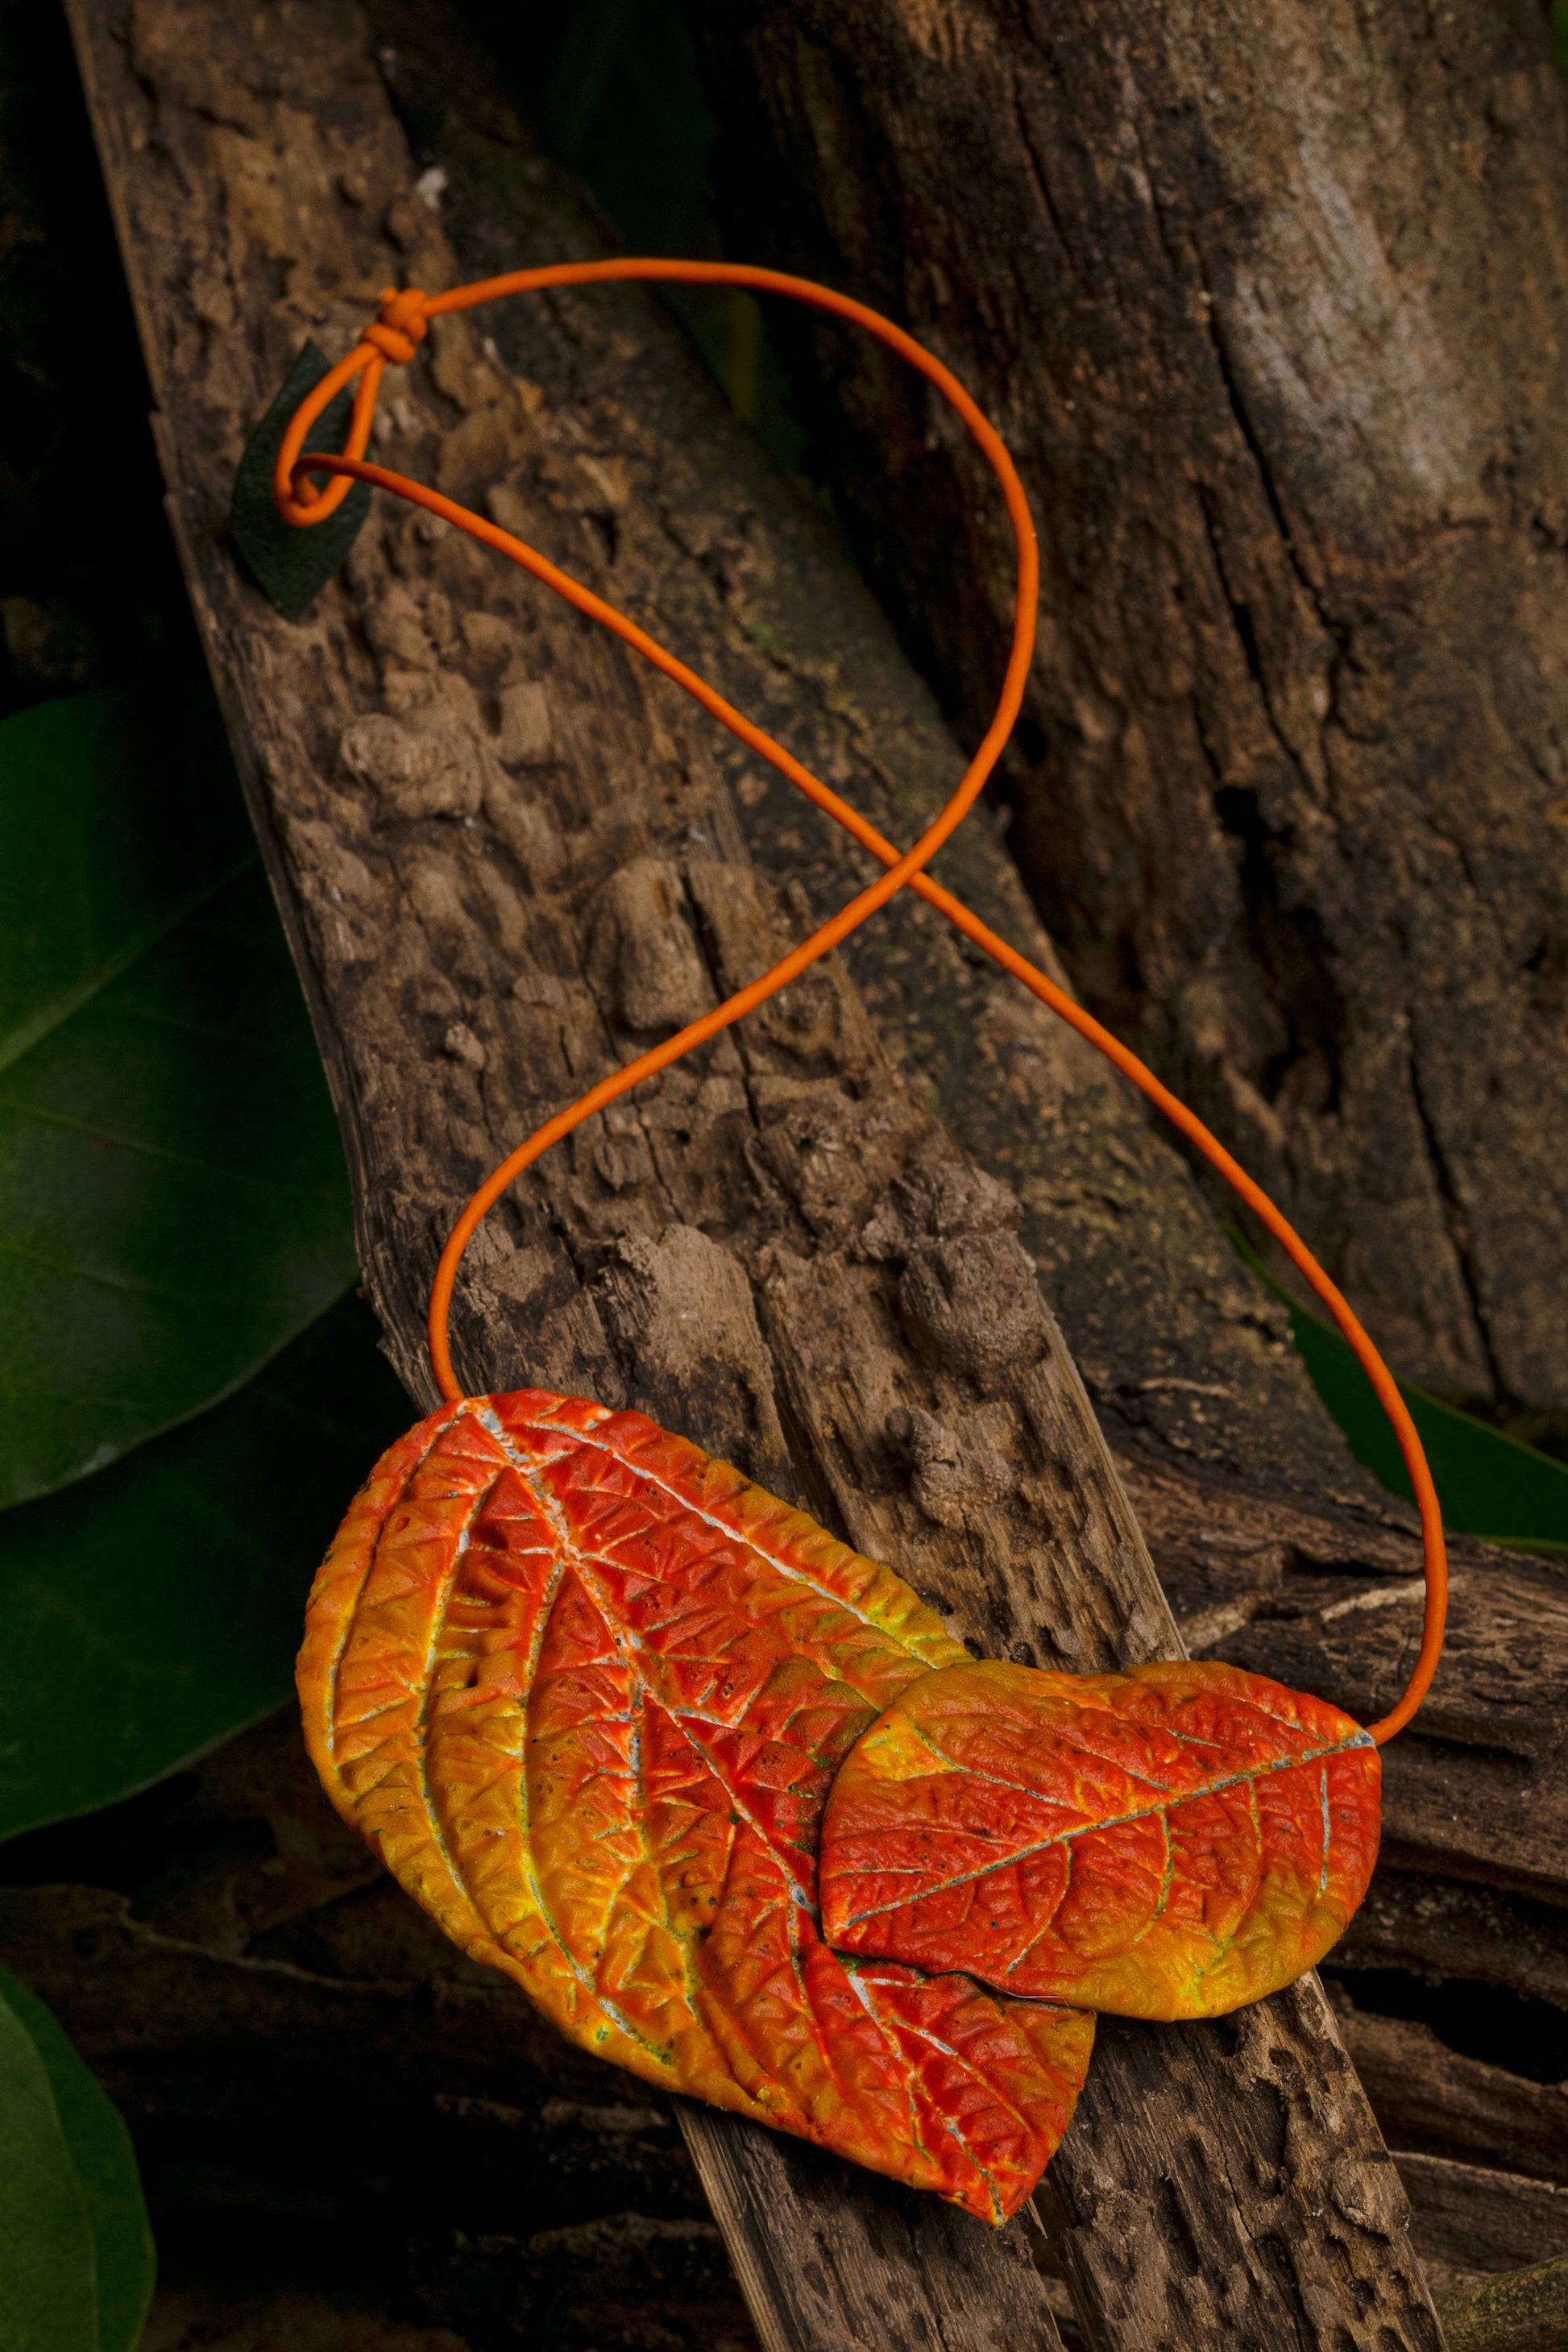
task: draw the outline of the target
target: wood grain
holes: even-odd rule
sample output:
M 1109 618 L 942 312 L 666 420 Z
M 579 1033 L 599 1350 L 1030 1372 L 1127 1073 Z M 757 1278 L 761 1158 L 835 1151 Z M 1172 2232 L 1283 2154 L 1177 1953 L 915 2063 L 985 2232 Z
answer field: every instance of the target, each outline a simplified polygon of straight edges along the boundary
M 1561 2084 L 1531 2081 L 1494 2063 L 1451 2049 L 1424 2022 L 1360 2011 L 1341 1991 L 1335 1995 L 1342 2032 L 1396 2145 L 1409 2150 L 1439 2152 L 1458 2141 L 1473 2152 L 1476 2162 L 1547 2181 L 1568 2181 L 1568 2099 Z
M 1559 2186 L 1507 2170 L 1456 2162 L 1430 2155 L 1401 2151 L 1395 2158 L 1413 2207 L 1415 2236 L 1433 2293 L 1439 2294 L 1493 2274 L 1510 2273 L 1568 2255 L 1568 2192 Z
M 236 14 L 209 0 L 73 0 L 71 16 L 153 381 L 173 520 L 205 643 L 344 1127 L 366 1283 L 411 1395 L 429 1401 L 419 1332 L 425 1283 L 445 1224 L 480 1171 L 547 1108 L 696 1009 L 811 919 L 795 825 L 667 688 L 505 572 L 416 519 L 380 513 L 304 625 L 287 627 L 243 581 L 224 541 L 226 490 L 245 436 L 306 333 L 342 349 L 390 278 L 447 283 L 500 241 L 510 263 L 584 249 L 584 230 L 511 133 L 500 140 L 506 201 L 466 204 L 458 144 L 444 217 L 415 190 L 439 80 L 411 28 L 341 0 Z M 899 1563 L 977 1647 L 1087 1664 L 1174 1651 L 1176 1635 L 1124 1492 L 1015 1230 L 1018 1206 L 957 1149 L 921 1071 L 889 1052 L 904 958 L 949 954 L 912 916 L 856 963 L 824 969 L 768 1013 L 584 1130 L 520 1188 L 475 1247 L 454 1327 L 462 1374 L 477 1388 L 531 1381 L 646 1408 Z M 913 771 L 886 766 L 826 653 L 877 634 L 865 599 L 700 390 L 656 310 L 622 292 L 442 326 L 386 400 L 385 454 L 501 519 L 705 659 L 726 686 L 904 832 L 954 757 L 917 695 L 898 723 L 924 747 Z M 1397 2181 L 1315 1986 L 1216 2031 L 1110 2034 L 1054 2182 L 1078 2308 L 1096 2346 L 1438 2347 L 1441 2338 L 1411 2250 Z M 1053 2345 L 1055 2324 L 1018 2238 L 899 2204 L 897 2193 L 703 2115 L 690 2142 L 767 2344 Z M 1228 1342 L 1257 1365 L 1303 1456 L 1328 1444 L 1268 1326 L 1236 1290 Z M 817 608 L 795 641 L 778 625 L 797 557 Z M 1173 1214 L 1196 1214 L 1176 1173 Z
M 1405 1375 L 1444 1391 L 1535 1408 L 1568 1430 L 1565 1300 L 1561 682 L 1567 661 L 1568 429 L 1556 379 L 1568 326 L 1568 100 L 1540 0 L 1502 0 L 1437 37 L 1426 0 L 1182 0 L 1152 11 L 1130 0 L 1086 10 L 1047 0 L 690 0 L 721 134 L 715 170 L 725 236 L 757 260 L 829 279 L 926 335 L 1005 431 L 1040 517 L 1044 625 L 1010 770 L 1016 851 L 1087 1001 L 1186 1096 L 1290 1213 Z M 951 710 L 982 714 L 1005 621 L 1006 554 L 967 452 L 897 373 L 837 336 L 788 320 L 793 380 L 862 562 Z

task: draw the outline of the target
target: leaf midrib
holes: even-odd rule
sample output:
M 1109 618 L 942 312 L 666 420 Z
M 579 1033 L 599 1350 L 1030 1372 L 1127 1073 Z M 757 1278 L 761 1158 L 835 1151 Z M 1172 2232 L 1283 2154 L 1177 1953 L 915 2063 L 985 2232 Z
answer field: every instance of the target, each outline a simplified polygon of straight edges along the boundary
M 1236 1786 L 1254 1782 L 1281 1770 L 1300 1768 L 1358 1749 L 1375 1748 L 1369 1732 L 1359 1728 L 1349 1738 L 1295 1756 L 1282 1757 L 1264 1765 L 1248 1767 L 1189 1790 L 1172 1794 L 1120 1815 L 1089 1821 L 995 1856 L 980 1866 L 927 1886 L 918 1897 L 902 1896 L 847 1916 L 844 1927 L 906 1907 L 911 1899 L 931 1900 L 1077 1839 L 1171 1811 Z M 989 1778 L 949 1759 L 915 1726 L 917 1733 L 950 1772 L 983 1780 Z M 920 1876 L 918 1870 L 858 1870 L 855 1875 Z M 1022 1784 L 1002 1783 L 1027 1795 L 1037 1794 Z
M 0 1257 L 9 1257 L 89 1286 L 131 1297 L 167 1301 L 179 1306 L 235 1314 L 235 1300 L 226 1292 L 189 1293 L 147 1278 L 125 1276 L 94 1267 L 84 1262 L 51 1255 L 0 1234 Z M 289 1289 L 259 1294 L 253 1312 L 287 1306 L 293 1295 Z M 29 1383 L 35 1393 L 48 1393 L 46 1383 L 36 1380 Z
M 0 1071 L 4 1071 L 81 1009 L 192 915 L 258 862 L 258 853 L 250 848 L 207 883 L 183 897 L 153 922 L 132 934 L 117 952 L 83 981 L 66 990 L 27 1019 L 16 1024 L 0 1041 Z
M 255 1174 L 248 1167 L 205 1158 L 188 1150 L 174 1148 L 142 1137 L 118 1131 L 48 1107 L 31 1104 L 0 1094 L 0 1115 L 8 1115 L 21 1125 L 28 1122 L 89 1138 L 101 1148 L 153 1160 L 236 1186 L 248 1183 L 268 1193 L 294 1194 L 305 1199 L 328 1200 L 337 1189 L 279 1173 Z

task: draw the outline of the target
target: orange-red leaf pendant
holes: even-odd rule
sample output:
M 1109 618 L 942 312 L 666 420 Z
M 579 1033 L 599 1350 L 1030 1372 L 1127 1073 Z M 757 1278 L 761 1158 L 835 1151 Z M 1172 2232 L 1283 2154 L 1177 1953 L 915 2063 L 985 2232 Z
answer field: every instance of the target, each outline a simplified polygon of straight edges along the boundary
M 1363 1893 L 1376 1849 L 1377 1751 L 1334 1709 L 1222 1665 L 1163 1665 L 1088 1678 L 974 1663 L 900 1578 L 644 1416 L 529 1391 L 446 1405 L 388 1451 L 354 1502 L 313 1587 L 299 1675 L 308 1741 L 329 1795 L 468 1955 L 509 1972 L 572 2040 L 652 2081 L 764 2121 L 1001 2223 L 1028 2194 L 1067 2126 L 1090 2054 L 1094 2009 L 1153 2017 L 1209 2015 L 1286 1984 L 1326 1951 Z
M 1067 2000 L 1099 2011 L 1166 2021 L 1216 2016 L 1280 1989 L 1317 1963 L 1339 1937 L 1366 1892 L 1378 1844 L 1380 1757 L 1368 1734 L 1329 1705 L 1222 1663 L 1161 1663 L 1086 1676 L 968 1660 L 914 1683 L 858 1742 L 834 1781 L 820 1851 L 825 1933 L 837 1949 L 940 1969 L 963 1969 L 1001 1991 Z
M 329 1794 L 469 1956 L 507 1970 L 570 2038 L 650 2080 L 763 2120 L 1000 2222 L 1026 2197 L 1066 2127 L 1089 2061 L 1094 2021 L 1083 2011 L 986 1992 L 964 1976 L 839 1958 L 822 1943 L 816 1864 L 822 1810 L 835 1773 L 858 1739 L 904 1687 L 967 1655 L 908 1587 L 729 1468 L 639 1415 L 528 1391 L 444 1407 L 387 1452 L 353 1506 L 314 1586 L 299 1673 L 308 1739 Z

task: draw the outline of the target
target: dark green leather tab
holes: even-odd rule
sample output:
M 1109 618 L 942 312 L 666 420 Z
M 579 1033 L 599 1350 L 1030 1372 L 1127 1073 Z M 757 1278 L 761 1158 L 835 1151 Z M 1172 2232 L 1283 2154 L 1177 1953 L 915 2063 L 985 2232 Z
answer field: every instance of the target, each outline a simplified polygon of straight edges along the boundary
M 288 424 L 300 402 L 328 372 L 329 362 L 313 341 L 306 341 L 282 389 L 257 428 L 242 457 L 236 478 L 231 510 L 232 538 L 247 573 L 288 621 L 301 620 L 321 588 L 344 560 L 368 512 L 373 494 L 368 485 L 356 484 L 336 513 L 320 526 L 291 528 L 279 516 L 272 497 L 272 471 Z M 353 402 L 353 388 L 345 388 L 329 405 L 310 434 L 309 447 L 338 451 L 346 438 Z

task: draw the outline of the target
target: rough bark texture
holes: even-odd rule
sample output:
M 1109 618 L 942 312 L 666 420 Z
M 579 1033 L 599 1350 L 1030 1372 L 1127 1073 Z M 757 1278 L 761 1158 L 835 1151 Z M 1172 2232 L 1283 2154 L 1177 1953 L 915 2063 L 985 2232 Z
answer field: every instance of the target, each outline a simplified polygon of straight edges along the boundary
M 1446 2049 L 1426 2024 L 1356 2012 L 1342 2000 L 1340 2012 L 1357 2062 L 1405 2148 L 1439 2151 L 1458 2139 L 1500 2169 L 1560 2182 L 1568 2175 L 1568 2101 L 1560 2084 L 1524 2083 L 1506 2070 Z
M 242 441 L 307 331 L 341 349 L 390 277 L 433 283 L 587 247 L 584 215 L 458 58 L 430 58 L 432 12 L 269 5 L 241 19 L 211 0 L 83 0 L 74 14 L 152 371 L 175 533 L 345 1126 L 368 1285 L 410 1389 L 423 1399 L 422 1290 L 452 1209 L 503 1147 L 556 1102 L 749 972 L 859 880 L 860 865 L 664 687 L 497 565 L 417 519 L 380 512 L 305 625 L 286 627 L 237 573 L 223 539 L 228 486 Z M 1198 1641 L 1285 1643 L 1307 1679 L 1391 1694 L 1414 1636 L 1412 1537 L 1342 1455 L 1263 1299 L 1236 1265 L 1175 1155 L 1034 1003 L 970 964 L 912 900 L 773 1009 L 547 1160 L 472 1253 L 458 1332 L 465 1376 L 484 1386 L 533 1379 L 654 1412 L 902 1568 L 979 1650 L 1089 1666 L 1177 1645 L 1127 1496 L 1137 1495 Z M 443 1948 L 295 1778 L 286 1726 L 230 1749 L 147 1835 L 37 1844 L 37 1871 L 83 1882 L 5 1896 L 0 1946 L 56 2005 L 178 2184 L 205 2131 L 299 2192 L 324 2239 L 421 2182 L 434 2240 L 414 2255 L 426 2306 L 474 2343 L 634 2344 L 647 2306 L 669 2341 L 721 2345 L 741 2321 L 667 2118 L 642 2090 L 568 2054 L 510 1991 Z M 959 756 L 826 531 L 770 476 L 655 306 L 624 292 L 558 299 L 442 329 L 386 398 L 388 456 L 493 512 L 635 611 L 902 838 L 952 784 Z M 1436 2346 L 1394 2179 L 1313 1985 L 1217 2029 L 1110 2031 L 1053 2180 L 1056 2255 L 1096 2346 Z M 766 2343 L 1051 2344 L 1050 2305 L 1020 2234 L 1002 2238 L 721 2118 L 689 2116 L 689 2137 Z M 1529 1690 L 1468 1696 L 1462 1654 L 1451 1725 L 1394 1808 L 1394 1832 L 1429 1870 L 1489 1876 L 1493 1824 L 1521 1904 L 1563 1900 L 1538 1836 L 1499 1802 L 1479 1841 L 1470 1822 L 1502 1738 L 1515 1740 L 1520 1785 L 1558 1801 L 1547 1707 Z M 998 927 L 1048 955 L 995 841 L 974 828 L 943 870 Z M 1120 1481 L 1035 1279 L 1038 1267 L 1123 1461 Z M 1421 1948 L 1421 1907 L 1394 1904 L 1386 1933 Z M 1554 1572 L 1510 1562 L 1531 1587 L 1530 1641 Z M 1566 1946 L 1542 1926 L 1532 1967 L 1546 1980 Z M 414 186 L 432 163 L 447 174 L 439 213 Z
M 1553 2352 L 1568 2334 L 1568 2260 L 1561 2260 L 1472 2286 L 1443 2299 L 1442 2312 L 1451 2352 Z
M 731 249 L 838 282 L 926 337 L 984 403 L 1018 456 L 1040 519 L 1045 585 L 1038 658 L 1012 772 L 1013 845 L 1077 984 L 1203 1112 L 1297 1217 L 1397 1363 L 1435 1388 L 1515 1406 L 1568 1408 L 1564 882 L 1568 876 L 1568 420 L 1558 390 L 1568 339 L 1568 114 L 1540 0 L 1464 12 L 1425 3 L 1068 7 L 1052 0 L 689 0 L 711 75 Z M 983 709 L 1004 624 L 1005 559 L 994 507 L 961 437 L 883 361 L 832 333 L 790 327 L 803 396 L 868 572 L 955 714 Z
M 1414 2232 L 1433 2292 L 1440 2295 L 1485 2276 L 1510 2273 L 1568 2253 L 1568 2193 L 1559 2185 L 1419 2153 L 1405 2153 L 1397 2162 L 1414 2208 Z

